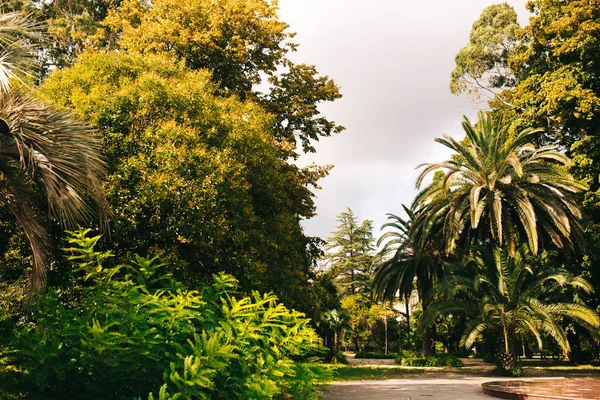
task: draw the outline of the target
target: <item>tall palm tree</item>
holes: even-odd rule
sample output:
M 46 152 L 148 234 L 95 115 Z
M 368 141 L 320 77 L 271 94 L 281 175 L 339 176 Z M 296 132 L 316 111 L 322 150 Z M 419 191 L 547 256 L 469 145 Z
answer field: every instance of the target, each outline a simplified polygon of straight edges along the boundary
M 593 291 L 592 287 L 585 279 L 573 275 L 563 268 L 557 268 L 528 262 L 526 255 L 526 248 L 522 247 L 513 255 L 505 248 L 489 250 L 481 248 L 460 265 L 455 265 L 439 283 L 435 290 L 437 298 L 424 313 L 422 323 L 426 325 L 433 323 L 439 315 L 464 312 L 470 320 L 463 339 L 466 348 L 471 348 L 474 343 L 479 340 L 484 332 L 491 332 L 495 334 L 498 344 L 496 355 L 498 367 L 505 371 L 511 371 L 517 360 L 515 348 L 519 340 L 528 337 L 533 337 L 541 350 L 543 344 L 542 339 L 544 335 L 553 339 L 566 355 L 569 351 L 569 343 L 565 332 L 559 323 L 564 319 L 571 320 L 595 333 L 600 325 L 600 317 L 595 311 L 580 303 L 562 301 L 566 290 L 582 290 L 589 293 Z
M 572 195 L 586 189 L 586 185 L 576 180 L 567 170 L 572 161 L 555 146 L 536 147 L 529 142 L 540 129 L 527 129 L 515 134 L 511 133 L 509 123 L 501 116 L 491 116 L 480 111 L 477 124 L 473 126 L 465 116 L 462 125 L 467 137 L 461 143 L 446 135 L 435 140 L 456 153 L 451 159 L 440 163 L 426 164 L 416 183 L 419 188 L 430 171 L 445 170 L 443 177 L 426 186 L 417 196 L 414 203 L 419 212 L 414 225 L 423 233 L 420 240 L 425 240 L 433 231 L 440 231 L 443 235 L 446 253 L 466 252 L 471 244 L 485 244 L 497 247 L 505 245 L 513 254 L 521 239 L 526 241 L 532 253 L 537 254 L 539 248 L 551 243 L 560 248 L 566 247 L 571 248 L 582 237 L 581 216 Z
M 428 304 L 429 292 L 438 276 L 439 270 L 439 252 L 434 251 L 434 246 L 428 246 L 426 250 L 416 254 L 412 232 L 415 215 L 411 209 L 403 205 L 404 210 L 408 218 L 404 219 L 398 215 L 387 214 L 389 222 L 383 225 L 381 229 L 391 228 L 378 239 L 377 246 L 383 246 L 379 252 L 372 277 L 371 287 L 373 298 L 377 301 L 393 301 L 397 295 L 405 300 L 408 331 L 410 332 L 409 300 L 415 284 L 424 310 L 426 309 Z M 432 329 L 428 326 L 423 333 L 423 345 L 422 352 L 424 356 L 428 356 L 430 352 L 432 335 Z
M 50 250 L 50 241 L 48 232 L 39 216 L 39 188 L 43 191 L 46 200 L 44 205 L 51 214 L 67 226 L 73 226 L 88 219 L 94 212 L 89 200 L 97 204 L 100 211 L 105 205 L 104 197 L 99 181 L 104 173 L 104 164 L 100 156 L 101 144 L 93 129 L 20 90 L 12 90 L 10 85 L 11 79 L 28 72 L 34 55 L 30 40 L 35 34 L 35 25 L 20 13 L 0 14 L 0 205 L 8 208 L 22 228 L 30 243 L 33 255 L 33 265 L 30 282 L 32 289 L 39 289 L 44 281 Z

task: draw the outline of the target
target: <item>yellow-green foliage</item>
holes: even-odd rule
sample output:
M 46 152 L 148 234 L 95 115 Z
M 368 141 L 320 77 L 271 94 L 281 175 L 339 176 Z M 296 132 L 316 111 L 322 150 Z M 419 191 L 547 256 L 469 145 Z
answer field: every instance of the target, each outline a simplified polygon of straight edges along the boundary
M 348 296 L 342 300 L 341 304 L 344 311 L 350 316 L 348 322 L 345 340 L 357 346 L 359 351 L 373 336 L 373 332 L 379 320 L 382 319 L 383 311 L 383 307 L 376 304 L 364 294 L 356 294 Z
M 277 2 L 262 0 L 189 0 L 184 2 L 176 0 L 160 0 L 147 3 L 136 0 L 126 0 L 110 14 L 105 23 L 111 29 L 120 33 L 119 46 L 129 52 L 139 52 L 145 54 L 168 53 L 182 60 L 192 69 L 205 68 L 213 71 L 215 80 L 223 87 L 242 93 L 251 90 L 253 84 L 260 82 L 259 73 L 273 72 L 291 47 L 286 41 L 292 35 L 286 32 L 287 25 L 277 19 Z
M 97 398 L 114 399 L 148 395 L 149 391 L 156 391 L 159 399 L 211 399 L 270 398 L 287 395 L 297 398 L 311 398 L 316 390 L 314 383 L 319 371 L 312 365 L 298 363 L 291 358 L 303 357 L 320 350 L 320 340 L 302 314 L 288 309 L 278 302 L 273 295 L 254 292 L 248 297 L 237 293 L 237 281 L 227 274 L 214 275 L 214 284 L 192 291 L 162 271 L 163 266 L 155 261 L 138 257 L 131 264 L 106 268 L 106 260 L 112 254 L 93 250 L 99 237 L 87 237 L 87 231 L 70 232 L 68 253 L 74 272 L 72 284 L 68 289 L 48 288 L 47 292 L 36 295 L 31 304 L 31 314 L 17 331 L 13 346 L 17 351 L 14 364 L 25 372 L 13 392 L 27 391 L 29 398 L 60 399 L 69 398 L 88 399 Z
M 191 71 L 161 55 L 129 56 L 116 53 L 87 53 L 73 67 L 53 73 L 39 90 L 40 96 L 67 108 L 98 127 L 104 138 L 109 171 L 105 188 L 113 216 L 112 229 L 116 255 L 151 252 L 177 265 L 179 274 L 189 282 L 199 282 L 220 271 L 232 273 L 244 288 L 275 290 L 286 304 L 299 307 L 307 303 L 302 291 L 308 288 L 306 242 L 297 217 L 310 215 L 313 210 L 312 194 L 305 185 L 313 179 L 286 162 L 288 154 L 275 139 L 272 129 L 274 119 L 253 102 L 242 102 L 235 97 L 220 97 L 213 94 L 216 88 L 210 81 L 210 73 L 203 70 Z

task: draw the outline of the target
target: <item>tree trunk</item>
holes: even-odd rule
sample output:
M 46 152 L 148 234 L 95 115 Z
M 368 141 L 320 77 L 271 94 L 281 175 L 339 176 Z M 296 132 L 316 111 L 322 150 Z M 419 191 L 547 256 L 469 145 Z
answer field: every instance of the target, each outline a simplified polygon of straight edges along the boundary
M 387 314 L 386 312 L 384 316 L 385 320 L 384 318 L 385 339 L 385 353 L 387 356 L 388 352 L 388 329 L 387 318 Z M 385 312 L 385 308 L 384 311 Z
M 577 331 L 575 332 L 569 331 L 567 334 L 567 338 L 571 349 L 569 354 L 567 355 L 570 361 L 575 362 L 573 363 L 579 364 L 583 362 L 583 355 L 581 349 L 580 339 Z
M 361 351 L 360 345 L 359 341 L 357 337 L 354 337 L 354 340 L 355 350 L 357 353 Z
M 410 301 L 409 303 L 410 298 L 410 294 L 406 293 L 408 294 L 405 294 L 405 303 L 406 311 L 407 329 L 407 333 L 410 337 L 411 330 L 410 319 Z
M 502 333 L 498 333 L 496 336 L 497 340 L 497 345 L 495 354 L 496 364 L 501 374 L 504 375 L 513 376 L 520 375 L 520 371 L 515 368 L 519 359 L 510 342 L 510 336 L 507 330 L 503 329 Z
M 426 328 L 423 335 L 422 350 L 422 357 L 426 358 L 427 357 L 431 356 L 433 353 L 433 337 L 434 329 L 433 327 L 430 327 Z
M 434 352 L 433 342 L 433 338 L 435 331 L 435 325 L 426 328 L 423 334 L 422 353 L 423 358 L 431 356 Z M 421 298 L 423 313 L 424 315 L 426 311 L 429 304 L 429 302 L 426 296 L 427 296 L 433 284 L 429 279 L 423 279 L 421 282 L 421 289 L 419 294 Z
M 337 330 L 334 330 L 333 341 L 333 351 L 336 352 L 337 352 L 337 345 L 338 339 Z
M 497 366 L 500 370 L 503 375 L 513 375 L 518 361 L 518 357 L 514 352 L 507 353 L 503 351 L 498 351 L 496 354 L 496 362 Z

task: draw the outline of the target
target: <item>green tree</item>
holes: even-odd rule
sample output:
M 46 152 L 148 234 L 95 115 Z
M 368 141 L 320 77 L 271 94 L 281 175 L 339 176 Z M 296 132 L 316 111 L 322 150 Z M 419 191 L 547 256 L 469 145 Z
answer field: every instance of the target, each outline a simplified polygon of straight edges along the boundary
M 343 295 L 353 295 L 359 293 L 368 293 L 370 276 L 373 261 L 374 245 L 373 247 L 372 221 L 366 219 L 360 224 L 351 209 L 347 208 L 347 210 L 339 214 L 337 220 L 337 230 L 333 232 L 331 237 L 327 239 L 326 252 L 324 259 L 342 290 Z
M 577 179 L 584 181 L 590 188 L 578 196 L 578 202 L 582 209 L 587 251 L 581 260 L 572 263 L 571 270 L 578 269 L 591 279 L 596 289 L 600 288 L 600 277 L 597 273 L 600 257 L 596 244 L 600 239 L 600 168 L 600 142 L 598 135 L 600 124 L 600 56 L 597 51 L 600 11 L 597 3 L 583 0 L 564 1 L 556 0 L 536 0 L 528 2 L 527 7 L 532 14 L 529 19 L 529 24 L 517 33 L 518 43 L 508 57 L 508 64 L 515 78 L 512 88 L 508 88 L 489 103 L 495 112 L 500 112 L 514 119 L 514 131 L 532 127 L 543 127 L 546 133 L 535 140 L 540 144 L 557 144 L 573 159 L 571 171 Z M 597 304 L 596 298 L 590 298 L 593 303 Z M 502 34 L 498 29 L 494 35 Z
M 472 244 L 486 244 L 496 247 L 507 245 L 512 254 L 521 241 L 526 241 L 532 253 L 537 254 L 539 248 L 553 245 L 559 248 L 572 248 L 581 241 L 582 231 L 580 220 L 581 216 L 573 195 L 586 189 L 586 185 L 573 177 L 567 170 L 572 161 L 555 146 L 536 147 L 529 142 L 539 130 L 527 129 L 515 134 L 510 133 L 510 123 L 501 116 L 487 116 L 480 111 L 478 123 L 474 126 L 464 117 L 463 126 L 467 139 L 460 143 L 448 136 L 435 140 L 457 153 L 455 157 L 442 163 L 425 164 L 417 183 L 419 186 L 430 172 L 441 169 L 445 170 L 444 178 L 434 182 L 421 191 L 415 201 L 419 208 L 415 224 L 425 231 L 425 237 L 435 229 L 441 229 L 446 253 L 465 253 Z
M 33 267 L 31 275 L 31 287 L 38 290 L 44 281 L 50 255 L 52 251 L 48 231 L 40 217 L 40 210 L 46 208 L 61 221 L 71 226 L 84 221 L 89 222 L 97 209 L 100 213 L 105 206 L 103 193 L 99 181 L 103 177 L 105 164 L 100 157 L 100 143 L 96 134 L 89 126 L 75 120 L 68 114 L 58 110 L 20 91 L 0 92 L 0 159 L 0 190 L 2 197 L 0 204 L 11 212 L 29 240 L 33 256 Z M 38 188 L 43 190 L 46 199 L 40 205 Z M 90 198 L 97 203 L 98 208 L 93 207 Z
M 600 316 L 594 311 L 580 302 L 562 302 L 563 293 L 568 290 L 593 291 L 592 287 L 585 279 L 575 276 L 563 268 L 556 268 L 531 262 L 525 255 L 526 248 L 522 247 L 512 255 L 506 248 L 497 248 L 493 250 L 481 249 L 452 269 L 436 288 L 437 299 L 424 313 L 422 324 L 428 325 L 434 322 L 438 316 L 453 313 L 465 313 L 470 319 L 463 339 L 466 349 L 471 348 L 475 342 L 481 339 L 484 332 L 492 332 L 497 339 L 496 358 L 499 368 L 508 374 L 512 371 L 517 361 L 516 346 L 521 340 L 532 336 L 541 350 L 543 345 L 542 339 L 545 335 L 553 339 L 566 355 L 569 351 L 569 344 L 565 330 L 560 326 L 563 319 L 571 320 L 592 331 L 596 331 L 600 325 Z
M 518 43 L 517 31 L 520 27 L 517 21 L 517 15 L 514 9 L 506 3 L 490 6 L 485 9 L 478 20 L 474 23 L 470 34 L 469 43 L 456 55 L 455 62 L 456 66 L 451 74 L 450 89 L 453 94 L 467 93 L 473 100 L 479 100 L 484 93 L 484 97 L 491 98 L 501 90 L 514 85 L 515 79 L 514 75 L 508 64 L 508 60 L 513 54 Z
M 227 93 L 234 93 L 241 98 L 253 98 L 276 117 L 273 126 L 276 138 L 289 150 L 288 156 L 296 157 L 297 142 L 301 142 L 304 152 L 315 152 L 312 142 L 341 131 L 345 128 L 319 114 L 318 104 L 340 98 L 339 88 L 329 77 L 320 75 L 314 66 L 292 63 L 287 57 L 288 53 L 295 50 L 297 45 L 291 42 L 294 34 L 287 31 L 288 25 L 278 19 L 277 14 L 278 6 L 276 1 L 266 0 L 196 0 L 184 2 L 173 0 L 161 0 L 148 3 L 137 0 L 127 0 L 106 19 L 106 24 L 112 31 L 119 32 L 118 46 L 123 50 L 134 53 L 167 55 L 183 62 L 191 69 L 206 69 L 211 71 L 213 81 Z M 254 87 L 261 83 L 269 83 L 266 93 L 256 92 Z
M 44 32 L 43 37 L 30 38 L 32 42 L 41 47 L 42 51 L 37 53 L 37 57 L 42 67 L 39 77 L 44 77 L 52 68 L 61 68 L 72 65 L 80 54 L 87 48 L 98 48 L 114 47 L 117 37 L 104 22 L 110 10 L 118 8 L 122 0 L 8 0 L 3 3 L 3 10 L 20 12 L 33 18 Z
M 379 259 L 374 268 L 371 283 L 374 300 L 393 301 L 396 295 L 403 299 L 406 307 L 407 335 L 411 335 L 410 312 L 409 300 L 415 285 L 424 311 L 429 305 L 430 291 L 439 276 L 441 261 L 441 253 L 435 249 L 435 239 L 432 235 L 422 250 L 417 247 L 416 238 L 418 234 L 414 230 L 415 213 L 407 207 L 403 206 L 408 219 L 403 219 L 395 214 L 388 214 L 389 222 L 383 225 L 381 229 L 392 228 L 381 236 L 377 242 L 377 246 L 383 246 L 378 254 Z M 433 347 L 433 341 L 434 331 L 432 327 L 428 327 L 422 331 L 422 347 L 421 352 L 425 358 L 430 355 Z
M 314 183 L 319 171 L 309 175 L 286 161 L 285 151 L 273 141 L 272 118 L 256 104 L 233 97 L 216 96 L 209 71 L 192 71 L 161 56 L 130 56 L 113 53 L 88 53 L 73 67 L 54 72 L 39 90 L 42 96 L 72 110 L 80 117 L 99 127 L 106 147 L 109 172 L 105 187 L 114 215 L 112 240 L 119 258 L 137 252 L 159 254 L 176 268 L 176 275 L 191 283 L 203 282 L 219 271 L 226 271 L 237 277 L 244 289 L 274 290 L 288 305 L 307 311 L 311 308 L 302 292 L 312 290 L 309 282 L 310 258 L 310 239 L 305 236 L 298 220 L 314 213 L 312 194 L 307 186 Z
M 87 49 L 96 50 L 105 49 L 131 53 L 164 55 L 185 63 L 192 70 L 205 69 L 211 72 L 212 79 L 225 97 L 233 93 L 243 99 L 249 97 L 260 103 L 267 111 L 276 115 L 273 126 L 276 131 L 276 137 L 288 150 L 288 157 L 297 157 L 297 142 L 301 143 L 304 152 L 315 152 L 312 142 L 342 131 L 343 127 L 321 115 L 318 104 L 340 98 L 339 88 L 330 77 L 320 75 L 314 66 L 292 63 L 286 55 L 298 47 L 292 40 L 295 34 L 288 31 L 288 25 L 277 18 L 278 4 L 272 0 L 196 0 L 183 2 L 172 0 L 147 1 L 135 0 L 68 0 L 41 1 L 37 0 L 11 0 L 7 5 L 10 9 L 25 10 L 33 14 L 48 27 L 48 40 L 40 42 L 43 49 L 40 53 L 45 68 L 42 75 L 52 66 L 68 67 Z M 266 93 L 261 93 L 256 89 L 260 83 L 265 83 Z
M 348 315 L 341 309 L 332 309 L 322 314 L 321 319 L 322 323 L 330 330 L 333 332 L 333 336 L 331 344 L 326 343 L 335 353 L 338 349 L 340 332 L 347 327 L 348 323 Z
M 358 352 L 362 351 L 365 345 L 373 339 L 374 331 L 377 324 L 383 315 L 381 306 L 376 304 L 367 296 L 363 293 L 349 295 L 342 299 L 342 308 L 348 316 L 347 326 L 344 332 L 345 343 L 351 342 L 354 346 L 354 349 Z
M 284 58 L 285 54 L 294 49 L 295 45 L 288 42 L 294 35 L 286 32 L 288 25 L 278 19 L 277 13 L 278 7 L 276 1 L 264 0 L 194 0 L 183 2 L 175 0 L 163 0 L 148 2 L 137 0 L 125 0 L 121 6 L 115 9 L 106 22 L 114 30 L 119 32 L 118 46 L 125 51 L 146 54 L 167 53 L 183 61 L 190 69 L 207 69 L 212 71 L 214 80 L 221 88 L 231 90 L 243 96 L 252 90 L 252 86 L 261 82 L 260 73 L 273 73 Z
M 430 296 L 429 292 L 439 275 L 441 258 L 439 252 L 433 250 L 434 246 L 428 245 L 426 250 L 418 252 L 415 249 L 413 226 L 415 214 L 411 209 L 403 206 L 408 219 L 404 219 L 397 215 L 387 214 L 390 221 L 382 226 L 382 230 L 386 228 L 391 228 L 378 239 L 377 246 L 383 246 L 378 254 L 380 260 L 376 263 L 373 271 L 371 287 L 375 301 L 393 301 L 396 296 L 404 300 L 406 308 L 407 336 L 411 333 L 409 300 L 415 284 L 424 310 L 428 307 Z M 433 328 L 428 326 L 423 332 L 422 341 L 422 353 L 424 357 L 429 356 L 432 348 Z

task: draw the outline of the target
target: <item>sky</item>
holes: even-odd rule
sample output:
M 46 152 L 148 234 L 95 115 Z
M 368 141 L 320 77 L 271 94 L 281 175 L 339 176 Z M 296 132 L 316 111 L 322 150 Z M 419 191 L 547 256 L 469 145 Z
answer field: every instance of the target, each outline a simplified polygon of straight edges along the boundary
M 321 190 L 316 191 L 317 216 L 302 222 L 307 235 L 327 238 L 336 227 L 336 216 L 348 207 L 352 209 L 359 220 L 372 219 L 375 237 L 379 236 L 381 227 L 386 221 L 386 213 L 402 214 L 402 204 L 410 205 L 417 192 L 415 182 L 419 171 L 415 169 L 419 164 L 446 160 L 450 154 L 443 146 L 435 143 L 433 139 L 445 133 L 459 139 L 465 136 L 460 125 L 463 114 L 474 120 L 478 110 L 486 107 L 485 103 L 473 104 L 466 96 L 456 97 L 449 92 L 449 76 L 454 67 L 454 56 L 467 44 L 471 27 L 486 6 L 502 2 L 498 0 L 440 0 L 418 1 L 394 0 L 279 0 L 280 18 L 290 26 L 290 31 L 298 33 L 294 40 L 300 47 L 291 57 L 293 61 L 315 65 L 320 73 L 331 77 L 341 87 L 342 99 L 320 106 L 322 113 L 347 129 L 331 138 L 323 138 L 316 144 L 317 154 L 302 155 L 299 164 L 335 165 L 329 176 L 320 181 Z M 525 8 L 526 0 L 508 0 L 518 13 L 520 25 L 525 26 L 530 16 Z

